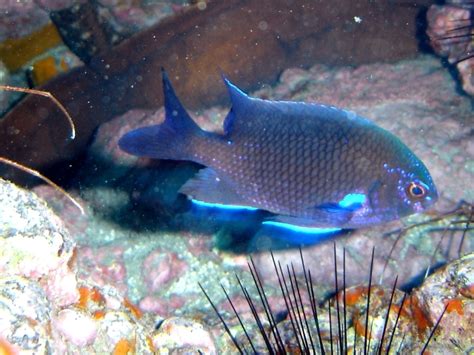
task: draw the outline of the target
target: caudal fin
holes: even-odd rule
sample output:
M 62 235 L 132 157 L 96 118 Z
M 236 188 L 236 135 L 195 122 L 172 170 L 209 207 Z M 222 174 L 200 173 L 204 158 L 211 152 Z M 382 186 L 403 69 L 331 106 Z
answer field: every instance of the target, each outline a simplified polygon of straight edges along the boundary
M 140 128 L 129 132 L 122 136 L 118 143 L 120 148 L 129 154 L 159 159 L 184 160 L 190 159 L 192 146 L 191 140 L 199 136 L 202 131 L 192 119 L 186 111 L 176 95 L 174 90 L 164 69 L 162 69 L 162 78 L 164 98 L 165 118 L 163 124 Z

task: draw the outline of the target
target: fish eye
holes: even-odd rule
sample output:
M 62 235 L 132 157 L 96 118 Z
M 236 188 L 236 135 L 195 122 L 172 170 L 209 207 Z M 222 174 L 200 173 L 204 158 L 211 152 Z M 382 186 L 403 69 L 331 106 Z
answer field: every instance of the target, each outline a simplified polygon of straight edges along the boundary
M 417 199 L 419 199 L 425 196 L 426 194 L 426 189 L 421 183 L 413 182 L 412 182 L 408 185 L 407 190 L 407 191 L 410 197 Z

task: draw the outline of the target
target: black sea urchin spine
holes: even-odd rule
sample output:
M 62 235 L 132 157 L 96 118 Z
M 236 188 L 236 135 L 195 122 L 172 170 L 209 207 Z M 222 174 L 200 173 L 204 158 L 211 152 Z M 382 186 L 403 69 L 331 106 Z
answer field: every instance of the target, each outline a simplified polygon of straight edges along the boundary
M 248 266 L 255 286 L 257 290 L 260 306 L 264 309 L 265 319 L 262 319 L 257 310 L 257 305 L 253 300 L 241 279 L 236 275 L 237 281 L 249 307 L 262 339 L 265 345 L 264 351 L 273 354 L 280 354 L 297 351 L 303 354 L 324 354 L 328 351 L 332 354 L 336 353 L 345 354 L 350 352 L 347 335 L 347 305 L 346 282 L 345 248 L 343 252 L 342 285 L 343 289 L 339 291 L 336 248 L 334 244 L 334 264 L 336 300 L 333 306 L 328 301 L 329 338 L 323 336 L 311 272 L 307 268 L 300 248 L 300 256 L 304 277 L 304 288 L 300 288 L 296 275 L 294 264 L 286 265 L 286 277 L 280 262 L 275 260 L 274 253 L 270 253 L 282 296 L 285 304 L 287 317 L 291 326 L 293 339 L 289 339 L 283 336 L 277 327 L 279 323 L 271 309 L 270 304 L 254 262 L 251 257 Z M 396 276 L 391 290 L 389 302 L 385 313 L 382 334 L 375 345 L 371 344 L 373 322 L 369 318 L 371 310 L 371 297 L 373 289 L 372 283 L 375 248 L 373 248 L 370 263 L 368 284 L 366 292 L 367 298 L 365 305 L 364 346 L 358 351 L 367 354 L 373 349 L 375 354 L 389 353 L 392 349 L 392 345 L 407 298 L 407 294 L 403 294 L 396 316 L 395 321 L 389 332 L 390 314 L 394 303 L 398 280 Z M 228 293 L 222 285 L 221 286 L 235 316 L 243 330 L 248 346 L 241 344 L 232 333 L 223 317 L 203 287 L 199 284 L 204 294 L 223 325 L 225 330 L 240 353 L 259 353 L 258 348 L 252 335 L 245 326 Z M 436 322 L 422 348 L 422 354 L 426 350 L 447 309 L 447 305 Z M 311 308 L 311 313 L 305 311 L 302 292 L 305 288 Z M 357 353 L 357 332 L 354 327 L 354 338 L 352 348 L 353 354 Z M 317 339 L 314 339 L 310 324 L 314 322 Z M 402 351 L 404 339 L 399 342 L 397 352 Z M 323 339 L 329 340 L 329 349 L 325 348 Z M 333 324 L 333 309 L 338 324 Z M 264 321 L 269 323 L 268 328 L 263 325 Z M 332 338 L 337 332 L 337 339 Z M 342 293 L 342 302 L 339 298 Z

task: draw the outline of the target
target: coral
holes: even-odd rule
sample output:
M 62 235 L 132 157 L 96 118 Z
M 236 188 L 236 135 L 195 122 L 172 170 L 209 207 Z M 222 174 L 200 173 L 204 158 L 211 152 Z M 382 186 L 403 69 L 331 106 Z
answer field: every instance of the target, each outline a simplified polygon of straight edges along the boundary
M 19 188 L 0 178 L 0 194 L 2 201 L 0 208 L 0 350 L 7 348 L 38 353 L 47 353 L 51 351 L 81 352 L 85 348 L 102 354 L 114 348 L 122 349 L 124 343 L 128 343 L 131 350 L 141 353 L 152 353 L 152 344 L 147 337 L 151 332 L 146 329 L 153 329 L 153 322 L 149 319 L 145 320 L 140 310 L 114 288 L 108 285 L 92 286 L 82 281 L 78 284 L 74 262 L 74 243 L 58 218 L 35 194 Z
M 154 328 L 150 319 L 144 320 L 140 311 L 124 297 L 119 294 L 115 288 L 107 285 L 103 287 L 82 285 L 78 288 L 81 295 L 79 302 L 56 312 L 52 319 L 52 330 L 55 337 L 55 348 L 60 349 L 66 349 L 73 352 L 89 351 L 99 353 L 109 353 L 111 349 L 125 354 L 127 349 L 132 352 L 143 354 L 152 354 L 153 346 L 149 340 L 151 335 L 150 329 Z
M 44 290 L 35 282 L 19 276 L 2 276 L 0 278 L 0 336 L 13 345 L 17 349 L 33 351 L 39 353 L 47 353 L 52 341 L 51 335 L 48 328 L 51 317 L 51 306 L 46 297 Z
M 469 349 L 472 345 L 472 337 L 467 336 L 474 328 L 474 254 L 469 254 L 457 260 L 456 260 L 440 269 L 425 280 L 422 286 L 413 292 L 413 296 L 419 300 L 420 307 L 424 309 L 430 322 L 434 324 L 437 315 L 446 307 L 446 313 L 440 326 L 440 331 L 437 335 L 436 341 L 439 345 L 449 349 L 448 344 L 454 344 L 458 350 Z
M 44 202 L 37 198 L 34 194 L 15 188 L 4 180 L 0 180 L 0 193 L 3 202 L 0 207 L 0 274 L 7 276 L 17 275 L 38 281 L 44 285 L 48 298 L 60 305 L 72 303 L 78 296 L 75 290 L 75 277 L 69 267 L 68 262 L 73 253 L 73 242 L 57 217 L 47 207 Z

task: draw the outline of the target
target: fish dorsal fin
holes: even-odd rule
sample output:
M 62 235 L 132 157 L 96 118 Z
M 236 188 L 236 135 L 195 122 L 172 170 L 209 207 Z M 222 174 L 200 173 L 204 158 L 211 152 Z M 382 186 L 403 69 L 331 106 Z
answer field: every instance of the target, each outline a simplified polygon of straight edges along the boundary
M 245 113 L 249 112 L 252 108 L 254 99 L 250 97 L 246 94 L 229 80 L 224 76 L 222 76 L 228 91 L 232 106 L 230 111 L 226 117 L 224 121 L 224 132 L 226 135 L 231 132 L 235 122 L 236 117 L 240 117 L 245 116 Z
M 322 109 L 323 106 L 312 105 L 301 102 L 281 101 L 274 101 L 251 97 L 245 93 L 234 84 L 230 80 L 223 76 L 224 81 L 228 91 L 232 106 L 224 121 L 224 132 L 226 136 L 234 134 L 238 131 L 252 127 L 251 129 L 258 127 L 262 128 L 278 117 L 284 117 L 290 119 L 295 117 L 315 115 L 317 109 L 328 111 L 333 114 L 329 109 Z
M 178 132 L 186 129 L 191 127 L 196 128 L 197 126 L 187 112 L 177 96 L 173 87 L 172 86 L 167 73 L 163 68 L 161 68 L 164 99 L 165 117 L 165 123 L 172 126 Z
M 224 76 L 223 75 L 223 79 L 228 91 L 233 108 L 234 107 L 239 108 L 237 109 L 243 108 L 247 105 L 249 105 L 252 99 L 245 93 L 228 79 Z

